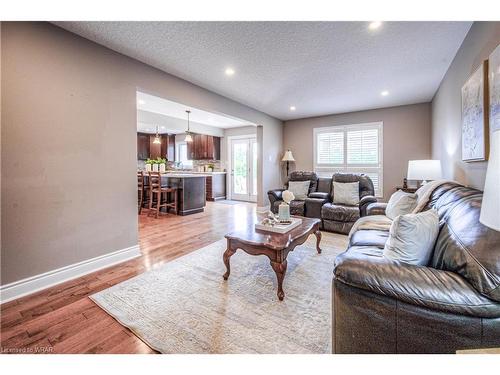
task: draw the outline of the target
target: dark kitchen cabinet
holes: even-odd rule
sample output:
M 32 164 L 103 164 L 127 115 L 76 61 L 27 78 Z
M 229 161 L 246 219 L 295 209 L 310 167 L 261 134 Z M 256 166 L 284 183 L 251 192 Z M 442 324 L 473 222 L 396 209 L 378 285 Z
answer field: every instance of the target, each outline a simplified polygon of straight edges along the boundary
M 168 135 L 168 140 L 167 153 L 166 153 L 168 161 L 175 161 L 175 134 L 172 134 Z
M 187 149 L 188 157 L 192 160 L 220 160 L 220 137 L 216 137 L 208 135 L 200 134 L 192 134 L 193 141 L 187 144 Z
M 150 142 L 149 138 L 150 136 L 149 134 L 141 133 L 137 133 L 137 159 L 140 160 L 145 160 L 149 158 L 150 152 Z
M 174 161 L 175 157 L 175 134 L 162 134 L 160 138 L 162 143 L 158 144 L 154 144 L 155 134 L 137 133 L 137 156 L 138 160 L 145 160 L 149 158 L 155 159 L 159 157 L 166 158 L 170 161 Z
M 159 157 L 164 158 L 166 157 L 167 147 L 168 140 L 166 135 L 161 135 L 160 138 L 161 142 L 158 144 L 153 143 L 155 139 L 155 135 L 150 135 L 150 158 L 152 159 L 156 159 Z

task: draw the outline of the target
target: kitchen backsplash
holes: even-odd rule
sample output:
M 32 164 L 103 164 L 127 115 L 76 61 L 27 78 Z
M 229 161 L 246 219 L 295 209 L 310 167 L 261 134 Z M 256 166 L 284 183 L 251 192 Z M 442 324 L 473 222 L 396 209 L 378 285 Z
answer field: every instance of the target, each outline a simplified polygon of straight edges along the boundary
M 192 170 L 197 171 L 205 166 L 209 164 L 213 164 L 214 166 L 214 170 L 217 171 L 221 171 L 225 168 L 224 163 L 219 160 L 193 160 L 193 166 Z M 143 160 L 138 160 L 138 170 L 145 170 L 145 161 Z M 170 169 L 175 169 L 175 163 L 168 160 L 167 164 L 167 168 Z M 186 169 L 188 168 L 183 168 Z

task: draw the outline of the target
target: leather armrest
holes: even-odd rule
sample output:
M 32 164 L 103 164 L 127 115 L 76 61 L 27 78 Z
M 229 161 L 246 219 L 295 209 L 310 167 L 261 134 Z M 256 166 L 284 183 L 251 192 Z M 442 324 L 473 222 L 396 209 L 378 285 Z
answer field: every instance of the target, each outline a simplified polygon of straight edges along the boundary
M 381 249 L 368 247 L 353 247 L 336 258 L 334 270 L 334 279 L 350 286 L 370 291 L 376 294 L 393 298 L 411 304 L 445 312 L 490 318 L 500 317 L 500 304 L 494 302 L 478 293 L 465 279 L 455 273 L 432 268 L 412 265 L 383 258 Z
M 274 200 L 282 200 L 282 194 L 285 189 L 275 189 L 268 191 L 268 196 L 274 198 Z
M 317 198 L 311 197 L 311 193 L 308 198 L 305 199 L 305 215 L 306 217 L 315 218 L 321 218 L 321 210 L 324 204 L 328 202 L 329 201 L 328 197 L 325 198 Z M 328 196 L 328 193 L 323 193 L 325 194 Z M 312 193 L 315 194 L 319 194 L 317 193 Z
M 366 216 L 367 214 L 367 208 L 369 204 L 378 202 L 377 201 L 377 198 L 371 195 L 366 195 L 361 198 L 359 203 L 360 211 L 361 216 Z
M 329 194 L 325 192 L 313 192 L 308 195 L 308 198 L 314 198 L 323 199 L 327 201 L 329 200 Z
M 376 203 L 371 203 L 367 205 L 366 210 L 366 214 L 367 216 L 376 215 L 385 215 L 385 211 L 388 203 L 384 203 L 378 202 Z

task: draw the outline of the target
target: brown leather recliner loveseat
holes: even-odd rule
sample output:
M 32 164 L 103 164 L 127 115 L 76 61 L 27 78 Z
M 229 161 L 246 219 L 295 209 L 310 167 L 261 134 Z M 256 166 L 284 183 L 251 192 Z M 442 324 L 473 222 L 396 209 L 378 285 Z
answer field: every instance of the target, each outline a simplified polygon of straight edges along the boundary
M 319 177 L 313 172 L 295 171 L 290 174 L 289 181 L 304 181 L 309 180 L 310 184 L 308 196 L 304 201 L 295 200 L 290 203 L 290 211 L 292 215 L 297 215 L 314 218 L 322 219 L 321 226 L 322 230 L 330 231 L 347 234 L 356 220 L 366 215 L 368 206 L 378 201 L 374 195 L 374 187 L 370 178 L 364 174 L 336 173 L 331 177 L 327 178 Z M 359 181 L 360 204 L 356 206 L 350 206 L 335 204 L 333 203 L 332 181 L 341 182 L 354 182 Z M 279 189 L 269 190 L 268 195 L 272 212 L 277 213 L 279 204 L 282 202 L 282 192 L 288 188 L 288 181 L 283 189 Z

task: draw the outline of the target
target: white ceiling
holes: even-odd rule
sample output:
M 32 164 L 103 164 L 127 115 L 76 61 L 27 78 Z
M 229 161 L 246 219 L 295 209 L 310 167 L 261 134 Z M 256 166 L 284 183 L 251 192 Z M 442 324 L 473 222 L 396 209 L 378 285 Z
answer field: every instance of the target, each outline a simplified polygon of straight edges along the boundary
M 137 92 L 137 109 L 160 114 L 178 119 L 184 120 L 187 125 L 187 115 L 186 110 L 190 110 L 190 121 L 196 123 L 225 129 L 253 125 L 247 121 L 236 118 L 218 114 L 191 107 L 183 104 L 167 100 L 160 97 L 151 95 L 141 92 Z
M 62 27 L 114 50 L 283 120 L 430 101 L 470 27 L 472 22 L 385 22 L 378 30 L 370 30 L 367 22 L 56 22 Z M 229 78 L 224 72 L 227 67 L 234 68 L 235 74 Z M 388 96 L 379 95 L 384 90 L 390 91 Z M 289 111 L 292 105 L 296 107 L 296 112 Z

